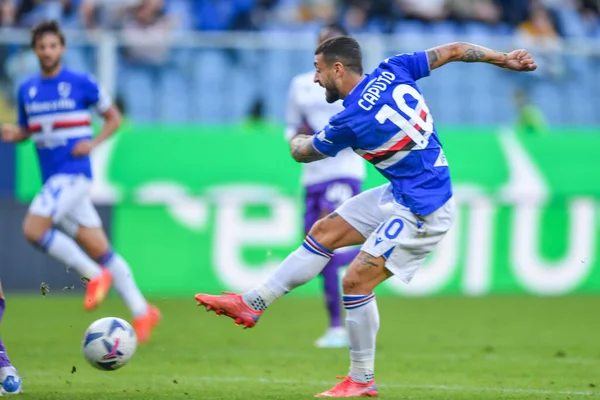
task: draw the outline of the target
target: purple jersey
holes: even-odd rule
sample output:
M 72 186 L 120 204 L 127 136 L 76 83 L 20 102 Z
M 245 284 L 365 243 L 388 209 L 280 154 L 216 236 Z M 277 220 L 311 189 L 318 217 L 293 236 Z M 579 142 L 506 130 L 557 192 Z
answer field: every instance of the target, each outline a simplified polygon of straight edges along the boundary
M 45 183 L 51 176 L 58 174 L 71 174 L 92 177 L 90 156 L 74 157 L 71 154 L 75 145 L 79 140 L 92 138 L 90 106 L 95 106 L 99 113 L 105 113 L 111 106 L 111 101 L 98 86 L 94 79 L 88 75 L 79 73 L 63 68 L 57 76 L 50 78 L 44 78 L 40 75 L 36 75 L 20 85 L 18 92 L 18 122 L 20 126 L 28 131 L 36 146 L 42 178 Z
M 430 74 L 428 59 L 425 51 L 412 54 L 403 54 L 384 60 L 371 74 L 367 74 L 344 100 L 344 110 L 332 117 L 328 125 L 316 135 L 313 142 L 316 149 L 327 156 L 334 156 L 343 149 L 349 147 L 376 167 L 378 171 L 390 181 L 395 200 L 416 214 L 427 215 L 438 209 L 453 196 L 449 170 L 431 115 L 415 81 Z

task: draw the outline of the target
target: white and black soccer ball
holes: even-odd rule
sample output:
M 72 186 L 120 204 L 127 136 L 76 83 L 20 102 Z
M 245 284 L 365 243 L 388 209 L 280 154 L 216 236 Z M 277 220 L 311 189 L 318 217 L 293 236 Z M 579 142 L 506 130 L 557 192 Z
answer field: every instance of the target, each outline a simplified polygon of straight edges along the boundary
M 91 365 L 99 369 L 107 371 L 112 371 L 120 368 L 127 364 L 136 351 L 137 343 L 137 337 L 131 325 L 126 321 L 122 319 L 114 317 L 107 317 L 95 321 L 87 329 L 82 342 L 82 349 L 84 356 Z

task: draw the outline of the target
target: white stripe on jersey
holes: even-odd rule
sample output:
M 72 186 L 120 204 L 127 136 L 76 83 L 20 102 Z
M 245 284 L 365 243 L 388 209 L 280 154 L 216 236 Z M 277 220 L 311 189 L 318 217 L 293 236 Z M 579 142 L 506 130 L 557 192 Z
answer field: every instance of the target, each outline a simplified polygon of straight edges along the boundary
M 65 145 L 68 139 L 73 139 L 92 136 L 92 131 L 90 127 L 74 127 L 72 128 L 64 128 L 45 133 L 36 133 L 31 135 L 31 139 L 35 142 L 40 143 L 44 142 L 45 146 L 50 148 Z
M 66 122 L 83 120 L 87 120 L 91 121 L 91 115 L 89 111 L 85 110 L 80 110 L 76 111 L 55 113 L 36 116 L 32 116 L 28 118 L 28 125 L 35 125 L 39 124 L 43 125 L 48 123 L 61 122 Z

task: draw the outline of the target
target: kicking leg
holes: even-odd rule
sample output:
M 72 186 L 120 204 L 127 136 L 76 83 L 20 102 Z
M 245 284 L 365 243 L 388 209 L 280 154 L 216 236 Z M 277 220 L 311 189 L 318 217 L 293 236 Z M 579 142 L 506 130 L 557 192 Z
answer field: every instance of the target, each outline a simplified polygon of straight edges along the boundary
M 16 369 L 12 366 L 1 338 L 0 339 L 0 394 L 4 393 L 7 394 L 16 394 L 21 392 L 22 388 L 21 379 Z M 5 300 L 1 284 L 0 282 L 0 324 L 2 321 L 3 315 L 5 308 Z
M 140 343 L 146 342 L 149 338 L 152 330 L 158 322 L 160 318 L 160 312 L 156 307 L 149 305 L 136 284 L 131 269 L 125 260 L 118 254 L 113 251 L 103 230 L 99 227 L 90 227 L 80 226 L 75 237 L 78 243 L 85 249 L 88 254 L 109 271 L 112 276 L 113 286 L 128 308 L 134 316 L 134 326 Z
M 377 392 L 374 377 L 374 367 L 376 338 L 379 327 L 379 316 L 374 292 L 374 288 L 382 282 L 389 278 L 392 274 L 385 266 L 385 260 L 383 256 L 376 258 L 365 252 L 361 251 L 358 256 L 351 264 L 342 282 L 344 306 L 346 310 L 346 326 L 348 331 L 350 346 L 350 357 L 351 361 L 349 376 L 343 381 L 330 390 L 320 394 L 316 397 L 377 397 Z
M 264 282 L 256 288 L 242 295 L 229 294 L 225 296 L 215 296 L 199 294 L 195 297 L 199 304 L 205 305 L 208 310 L 214 310 L 219 314 L 224 314 L 236 320 L 236 324 L 246 327 L 253 327 L 264 310 L 273 302 L 291 290 L 311 280 L 321 272 L 333 255 L 333 250 L 344 247 L 363 243 L 365 239 L 361 234 L 337 214 L 333 213 L 326 218 L 320 220 L 314 225 L 301 246 L 287 257 L 276 271 Z

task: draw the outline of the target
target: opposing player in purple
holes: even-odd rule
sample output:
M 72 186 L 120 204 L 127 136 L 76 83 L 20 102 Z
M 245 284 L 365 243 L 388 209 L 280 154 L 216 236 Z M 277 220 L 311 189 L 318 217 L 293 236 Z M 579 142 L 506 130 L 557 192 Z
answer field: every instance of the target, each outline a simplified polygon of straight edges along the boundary
M 305 192 L 305 203 L 304 226 L 306 235 L 317 221 L 334 211 L 345 201 L 359 193 L 365 176 L 365 162 L 349 148 L 341 151 L 334 157 L 303 165 L 302 182 Z M 291 142 L 297 135 L 306 134 L 312 135 L 328 123 L 330 118 L 344 109 L 341 100 L 329 104 L 325 98 L 325 90 L 313 81 L 314 72 L 297 75 L 291 82 L 288 95 L 286 138 Z M 323 348 L 336 348 L 348 346 L 347 334 L 342 322 L 342 314 L 340 284 L 338 274 L 340 267 L 347 265 L 358 255 L 358 249 L 337 249 L 329 262 L 321 272 L 329 321 L 329 326 L 325 334 L 316 341 L 315 346 Z M 319 43 L 332 38 L 347 35 L 345 29 L 337 24 L 331 24 L 322 28 L 318 36 Z
M 297 136 L 291 143 L 293 156 L 299 162 L 311 162 L 334 156 L 344 149 L 351 148 L 374 166 L 390 183 L 366 191 L 348 200 L 334 212 L 314 225 L 303 244 L 285 259 L 280 267 L 263 283 L 242 295 L 230 294 L 219 296 L 200 294 L 194 296 L 199 303 L 219 314 L 225 314 L 246 327 L 253 327 L 268 306 L 291 290 L 313 279 L 326 265 L 336 249 L 362 243 L 361 252 L 350 266 L 342 282 L 343 296 L 350 347 L 350 371 L 343 381 L 315 397 L 378 397 L 374 368 L 376 336 L 379 328 L 379 318 L 374 289 L 394 274 L 408 284 L 418 268 L 449 230 L 455 217 L 455 207 L 449 169 L 431 114 L 416 82 L 438 68 L 450 62 L 482 62 L 517 71 L 533 71 L 538 67 L 525 49 L 505 53 L 466 43 L 453 43 L 410 54 L 402 54 L 386 59 L 370 74 L 363 74 L 361 49 L 355 39 L 348 37 L 337 37 L 322 43 L 315 52 L 315 81 L 325 87 L 327 101 L 334 102 L 343 98 L 345 109 L 330 120 L 329 124 L 315 136 Z
M 0 395 L 5 394 L 17 394 L 21 392 L 22 388 L 22 382 L 17 370 L 11 363 L 10 361 L 1 337 L 0 338 Z M 0 281 L 0 324 L 1 324 L 6 304 L 1 283 Z
M 93 149 L 113 134 L 120 125 L 121 115 L 110 99 L 91 76 L 73 71 L 62 66 L 62 56 L 65 50 L 65 38 L 56 21 L 46 21 L 33 28 L 31 45 L 39 60 L 41 73 L 22 83 L 18 92 L 18 126 L 2 125 L 1 136 L 5 142 L 19 143 L 29 139 L 35 142 L 43 184 L 41 192 L 33 199 L 23 225 L 24 237 L 36 247 L 84 277 L 89 278 L 84 303 L 85 309 L 92 310 L 103 301 L 112 285 L 134 316 L 133 323 L 140 343 L 146 342 L 160 318 L 160 311 L 146 301 L 136 284 L 130 267 L 120 255 L 113 251 L 104 232 L 100 218 L 90 198 L 92 175 L 90 155 Z M 91 106 L 104 118 L 104 123 L 98 134 L 94 138 L 91 124 Z

